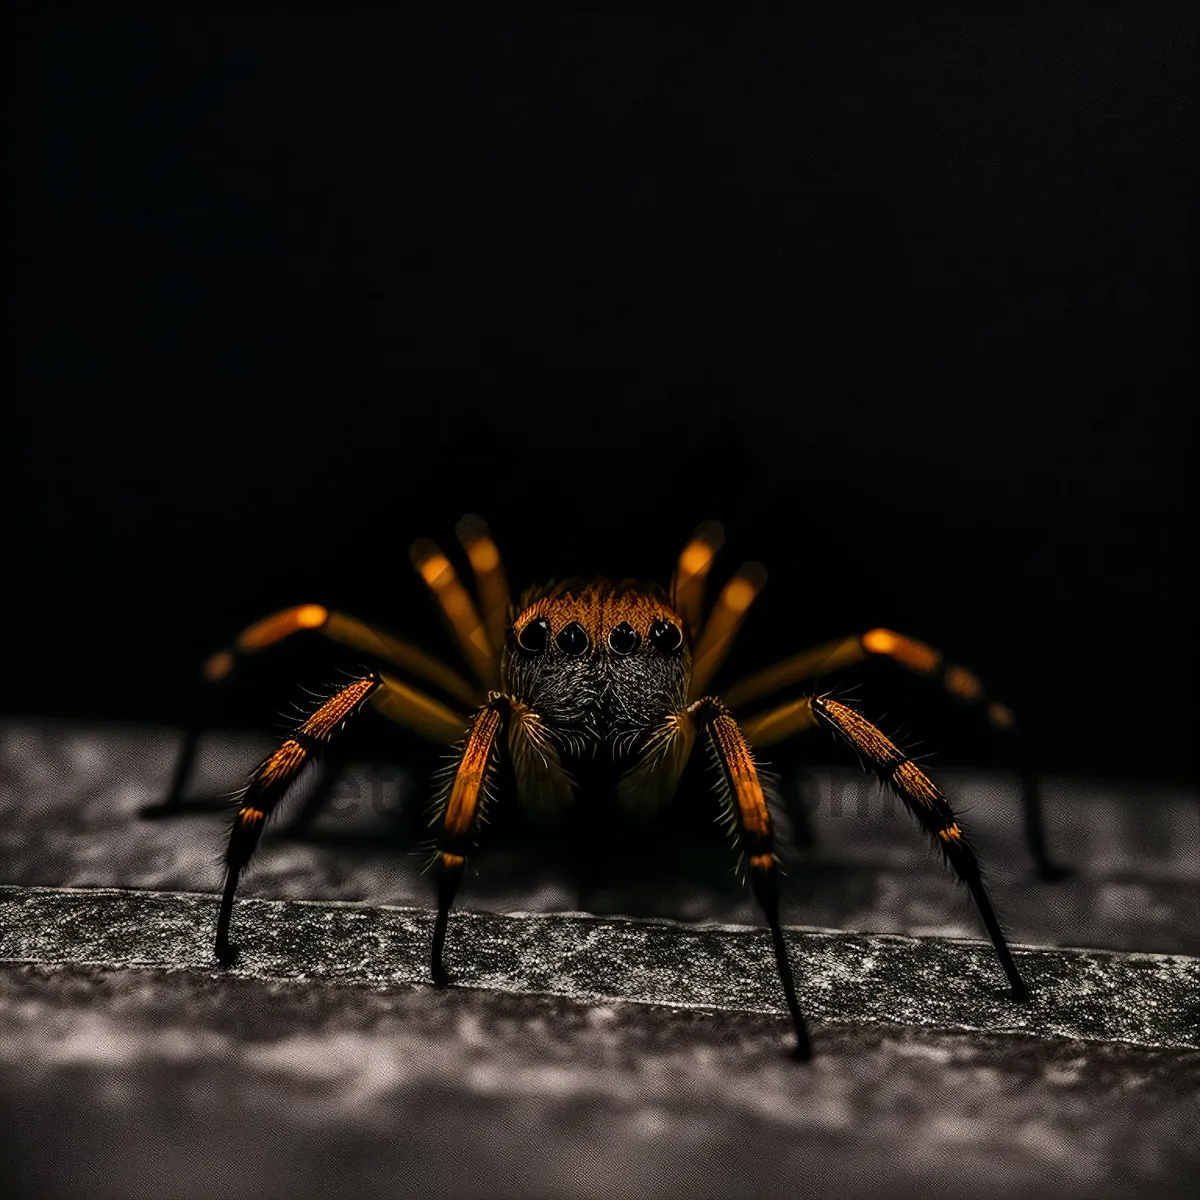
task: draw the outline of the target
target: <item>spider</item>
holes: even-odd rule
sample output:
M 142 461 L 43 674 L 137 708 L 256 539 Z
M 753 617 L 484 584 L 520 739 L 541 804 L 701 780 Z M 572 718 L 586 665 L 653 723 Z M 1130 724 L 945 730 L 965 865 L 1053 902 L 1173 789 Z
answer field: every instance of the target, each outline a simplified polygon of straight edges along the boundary
M 437 911 L 431 944 L 431 974 L 436 986 L 450 981 L 443 961 L 449 915 L 501 764 L 510 772 L 519 801 L 533 809 L 571 804 L 583 769 L 599 760 L 616 767 L 610 781 L 621 803 L 658 806 L 671 798 L 697 742 L 703 743 L 715 768 L 718 794 L 769 933 L 800 1060 L 812 1054 L 779 918 L 779 872 L 770 809 L 754 751 L 822 726 L 849 747 L 896 794 L 971 893 L 1016 1001 L 1029 997 L 982 881 L 977 859 L 950 804 L 926 774 L 858 710 L 826 693 L 811 692 L 745 716 L 754 701 L 859 661 L 886 657 L 919 674 L 941 672 L 947 689 L 969 699 L 981 698 L 982 686 L 966 668 L 944 665 L 940 653 L 921 642 L 881 628 L 824 645 L 787 659 L 716 694 L 709 686 L 767 576 L 761 563 L 743 565 L 705 611 L 705 583 L 724 535 L 717 522 L 702 523 L 680 553 L 670 588 L 631 580 L 573 580 L 530 588 L 513 607 L 500 555 L 484 521 L 469 514 L 455 528 L 474 575 L 476 598 L 472 598 L 446 554 L 426 538 L 413 543 L 411 557 L 473 675 L 474 683 L 406 641 L 313 603 L 258 620 L 204 664 L 204 676 L 214 683 L 231 675 L 237 660 L 307 630 L 367 654 L 380 664 L 335 690 L 254 769 L 239 802 L 225 857 L 226 872 L 215 936 L 215 955 L 226 966 L 237 959 L 229 934 L 238 879 L 256 850 L 266 823 L 304 767 L 365 707 L 455 750 L 434 818 Z M 194 733 L 179 765 L 167 809 L 176 808 L 195 744 Z M 1012 713 L 994 702 L 986 711 L 996 727 L 1012 726 Z M 400 674 L 439 690 L 458 708 L 410 685 Z

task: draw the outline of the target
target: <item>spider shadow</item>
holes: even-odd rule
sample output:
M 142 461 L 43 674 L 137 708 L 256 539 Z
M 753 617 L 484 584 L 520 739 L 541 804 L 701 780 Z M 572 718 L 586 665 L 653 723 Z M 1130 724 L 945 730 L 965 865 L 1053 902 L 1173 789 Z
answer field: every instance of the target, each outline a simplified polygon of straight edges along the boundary
M 459 900 L 469 906 L 472 891 L 486 904 L 525 906 L 531 896 L 548 896 L 556 906 L 580 911 L 690 920 L 700 915 L 727 915 L 747 902 L 748 893 L 737 876 L 738 859 L 733 843 L 716 823 L 721 811 L 707 779 L 690 779 L 688 772 L 676 796 L 661 811 L 631 812 L 621 807 L 608 787 L 583 783 L 573 804 L 558 812 L 531 812 L 518 803 L 511 779 L 501 778 L 477 835 L 468 881 Z M 348 815 L 336 796 L 340 763 L 329 763 L 270 836 L 363 857 L 429 857 L 435 836 L 430 821 L 432 787 L 416 772 L 400 801 L 367 813 Z
M 605 780 L 583 784 L 573 804 L 559 812 L 530 812 L 518 802 L 510 779 L 502 779 L 478 834 L 467 884 L 459 900 L 470 907 L 473 892 L 479 904 L 526 906 L 534 895 L 557 907 L 638 918 L 757 920 L 757 908 L 742 875 L 738 848 L 720 823 L 724 810 L 713 792 L 708 766 L 698 755 L 685 772 L 675 796 L 658 811 L 623 809 Z M 327 762 L 319 779 L 299 797 L 294 813 L 272 836 L 366 858 L 430 856 L 433 844 L 427 784 L 417 773 L 402 799 L 384 810 L 347 819 L 334 795 L 339 765 Z M 778 845 L 788 878 L 786 889 L 789 908 L 801 914 L 811 900 L 861 890 L 853 881 L 879 867 L 890 869 L 895 864 L 840 861 L 823 852 L 798 788 L 788 782 L 776 794 Z

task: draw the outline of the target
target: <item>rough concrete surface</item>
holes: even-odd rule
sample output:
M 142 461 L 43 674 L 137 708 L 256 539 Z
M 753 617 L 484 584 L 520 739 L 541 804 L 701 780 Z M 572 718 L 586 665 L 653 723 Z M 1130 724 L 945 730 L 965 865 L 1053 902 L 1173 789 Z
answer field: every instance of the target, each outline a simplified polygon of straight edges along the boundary
M 780 1053 L 781 1022 L 759 1016 L 573 1002 L 553 998 L 406 987 L 390 991 L 109 968 L 27 966 L 0 971 L 5 1034 L 0 1041 L 0 1082 L 8 1115 L 0 1141 L 18 1195 L 140 1196 L 345 1195 L 547 1196 L 866 1195 L 1002 1196 L 1193 1195 L 1200 1165 L 1195 1139 L 1200 1056 L 1101 1044 L 837 1025 L 820 1028 L 818 1059 L 801 1069 Z
M 839 771 L 814 774 L 816 848 L 788 854 L 788 936 L 818 1056 L 806 1067 L 791 1062 L 766 939 L 735 881 L 699 888 L 681 858 L 677 875 L 638 885 L 640 869 L 584 893 L 564 868 L 501 845 L 482 862 L 451 925 L 448 958 L 457 986 L 439 992 L 424 983 L 430 917 L 421 855 L 395 849 L 384 832 L 421 786 L 405 772 L 358 766 L 309 840 L 270 839 L 234 917 L 243 957 L 234 971 L 218 970 L 208 955 L 224 817 L 199 814 L 155 822 L 139 820 L 138 808 L 161 797 L 176 736 L 165 732 L 12 721 L 0 731 L 0 1012 L 0 1168 L 15 1196 L 656 1195 L 1194 1196 L 1200 1188 L 1200 961 L 1200 806 L 1193 791 L 1049 780 L 1045 791 L 1051 846 L 1076 869 L 1063 884 L 1033 882 L 1019 843 L 1015 785 L 1005 777 L 959 771 L 942 778 L 967 817 L 1035 1000 L 1014 1007 L 967 904 L 908 825 Z M 197 790 L 230 790 L 263 747 L 256 739 L 216 737 L 201 762 Z
M 990 943 L 792 929 L 787 934 L 802 1009 L 814 1018 L 1120 1042 L 1154 1048 L 1200 1049 L 1200 958 L 1023 947 L 1014 952 L 1033 997 L 1020 1005 L 1012 1001 Z M 244 935 L 237 967 L 227 972 L 216 966 L 211 947 L 218 903 L 210 896 L 102 890 L 62 891 L 0 887 L 0 962 L 178 969 L 228 977 L 331 982 L 368 988 L 427 983 L 431 912 L 327 902 L 244 901 L 238 909 Z M 569 999 L 786 1014 L 768 939 L 763 929 L 600 918 L 581 914 L 496 916 L 460 912 L 451 921 L 448 962 L 457 987 L 560 996 Z

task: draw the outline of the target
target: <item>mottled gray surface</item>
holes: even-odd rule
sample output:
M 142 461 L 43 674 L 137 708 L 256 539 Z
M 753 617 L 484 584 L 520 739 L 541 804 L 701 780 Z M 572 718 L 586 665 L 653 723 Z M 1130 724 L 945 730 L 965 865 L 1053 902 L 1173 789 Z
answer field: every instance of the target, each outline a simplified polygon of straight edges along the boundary
M 1200 1112 L 1200 1054 L 997 1035 L 953 1035 L 884 1027 L 828 1025 L 818 1030 L 819 1059 L 801 1068 L 779 1053 L 780 1021 L 760 1016 L 409 987 L 387 991 L 147 970 L 39 966 L 0 969 L 0 1087 L 6 1119 L 0 1126 L 0 1150 L 15 1196 L 121 1197 L 476 1196 L 829 1196 L 999 1197 L 1194 1196 L 1200 1171 L 1195 1125 Z
M 1034 997 L 1023 1005 L 1011 1002 L 992 947 L 987 943 L 790 929 L 787 934 L 802 1009 L 814 1018 L 1123 1042 L 1149 1047 L 1200 1049 L 1200 958 L 1024 947 L 1014 954 Z M 466 913 L 451 918 L 448 964 L 457 986 L 601 1002 L 615 1001 L 785 1014 L 769 940 L 762 929 L 599 918 L 587 915 L 499 916 Z M 211 896 L 141 892 L 69 891 L 0 887 L 0 962 L 175 968 L 221 977 L 210 950 L 218 903 Z M 432 914 L 425 910 L 333 903 L 248 900 L 236 907 L 243 953 L 232 975 L 277 980 L 311 980 L 374 988 L 427 983 Z
M 789 931 L 818 1057 L 805 1067 L 790 1062 L 769 950 L 753 907 L 736 880 L 692 873 L 693 860 L 631 851 L 625 870 L 582 887 L 567 863 L 506 843 L 487 847 L 452 923 L 448 959 L 460 985 L 440 992 L 424 984 L 430 920 L 424 851 L 388 840 L 398 814 L 426 796 L 419 776 L 384 766 L 356 766 L 316 831 L 352 844 L 269 837 L 234 919 L 245 956 L 235 972 L 217 970 L 208 955 L 226 816 L 206 814 L 147 823 L 136 812 L 162 796 L 178 734 L 21 721 L 0 727 L 0 885 L 0 960 L 0 997 L 0 1181 L 13 1196 L 157 1197 L 361 1195 L 600 1196 L 1195 1196 L 1200 1190 L 1197 958 L 1200 953 L 1200 805 L 1194 791 L 1048 779 L 1045 792 L 1052 849 L 1077 869 L 1064 885 L 1033 882 L 1021 843 L 1015 781 L 981 772 L 943 772 L 938 777 L 966 816 L 1035 999 L 1019 1009 L 1008 1002 L 994 957 L 979 935 L 973 910 L 905 819 L 851 771 L 813 773 L 817 849 L 787 852 L 786 915 Z M 193 791 L 230 791 L 271 741 L 222 735 L 209 740 Z

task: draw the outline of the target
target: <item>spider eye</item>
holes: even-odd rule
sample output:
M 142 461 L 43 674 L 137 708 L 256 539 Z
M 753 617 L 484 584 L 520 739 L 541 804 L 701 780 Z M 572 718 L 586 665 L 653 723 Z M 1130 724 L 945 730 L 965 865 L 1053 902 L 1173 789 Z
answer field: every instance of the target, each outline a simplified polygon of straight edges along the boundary
M 539 653 L 545 650 L 550 636 L 550 624 L 545 618 L 537 618 L 529 622 L 519 634 L 517 638 L 518 644 L 523 650 L 534 653 Z
M 668 653 L 678 649 L 682 642 L 682 634 L 678 626 L 671 622 L 660 619 L 653 624 L 650 630 L 650 641 L 656 650 L 663 653 Z
M 589 646 L 589 639 L 583 627 L 577 622 L 571 622 L 557 635 L 556 642 L 560 650 L 565 654 L 573 657 L 578 656 L 586 652 Z
M 622 622 L 611 630 L 608 637 L 608 645 L 613 653 L 624 656 L 630 654 L 637 649 L 641 638 L 628 622 Z

